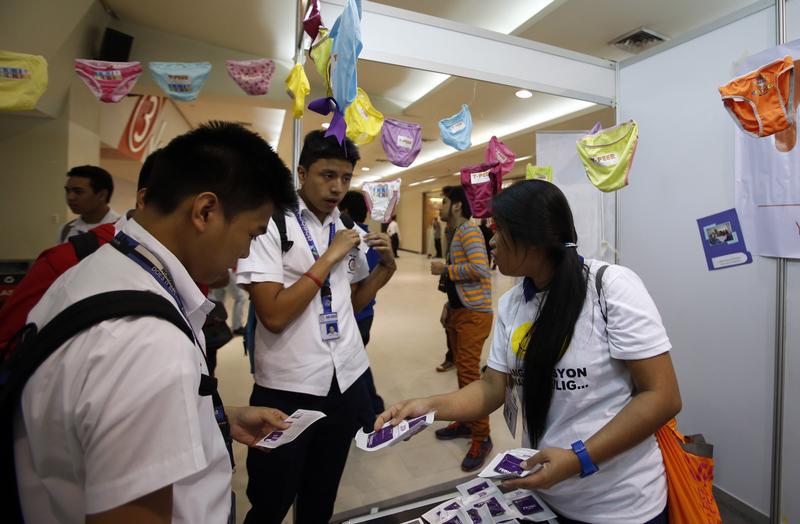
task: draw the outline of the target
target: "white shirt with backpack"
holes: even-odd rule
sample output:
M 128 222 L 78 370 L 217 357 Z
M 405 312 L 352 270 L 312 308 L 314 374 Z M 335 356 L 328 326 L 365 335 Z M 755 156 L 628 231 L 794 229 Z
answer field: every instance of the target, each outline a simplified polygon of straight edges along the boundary
M 88 231 L 102 224 L 115 223 L 120 217 L 120 215 L 110 208 L 104 216 L 98 223 L 86 223 L 81 216 L 65 224 L 59 231 L 58 243 L 63 243 L 71 237 Z
M 200 375 L 208 372 L 201 349 L 173 324 L 153 317 L 129 317 L 103 322 L 72 338 L 38 368 L 23 391 L 21 410 L 15 418 L 15 456 L 22 508 L 27 522 L 85 523 L 85 515 L 111 510 L 164 487 L 173 484 L 173 523 L 226 523 L 231 509 L 230 489 L 231 469 L 228 454 L 213 412 L 211 396 L 199 396 Z M 59 277 L 31 312 L 28 320 L 42 326 L 64 308 L 84 298 L 105 291 L 132 289 L 154 292 L 175 303 L 168 293 L 151 275 L 108 243 Z M 133 219 L 125 224 L 122 231 L 142 244 L 161 261 L 173 279 L 195 335 L 203 345 L 202 325 L 211 306 L 176 257 Z
M 553 396 L 546 423 L 546 430 L 537 448 L 556 447 L 569 449 L 572 442 L 588 439 L 604 426 L 629 403 L 635 391 L 632 379 L 624 361 L 650 358 L 669 351 L 671 346 L 655 304 L 638 276 L 628 268 L 614 265 L 608 267 L 602 279 L 602 310 L 595 284 L 595 275 L 604 262 L 585 260 L 590 269 L 586 298 L 568 350 L 555 367 L 553 379 Z M 640 524 L 654 518 L 664 509 L 667 500 L 666 479 L 662 458 L 655 437 L 651 436 L 636 446 L 601 464 L 597 473 L 583 478 L 575 476 L 539 492 L 545 501 L 566 517 L 579 521 L 603 524 Z M 519 344 L 529 329 L 545 292 L 539 292 L 529 301 L 525 300 L 523 282 L 501 296 L 488 367 L 512 376 L 520 410 L 522 405 L 523 362 L 518 353 Z M 530 447 L 527 431 L 523 424 L 523 447 Z M 602 316 L 607 311 L 607 323 Z

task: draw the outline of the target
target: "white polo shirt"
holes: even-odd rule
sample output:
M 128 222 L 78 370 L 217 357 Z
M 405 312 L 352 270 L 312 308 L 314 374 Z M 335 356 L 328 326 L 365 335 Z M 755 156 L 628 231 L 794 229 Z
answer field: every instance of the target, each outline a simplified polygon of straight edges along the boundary
M 99 225 L 116 222 L 121 216 L 112 209 L 110 207 L 109 210 L 100 222 L 91 224 L 84 221 L 82 217 L 80 217 L 64 225 L 59 231 L 59 235 L 57 239 L 58 243 L 64 242 L 71 237 L 88 231 Z M 66 235 L 62 237 L 65 229 L 68 230 Z
M 645 359 L 667 352 L 671 347 L 656 307 L 640 279 L 630 269 L 611 265 L 603 276 L 604 310 L 607 306 L 608 326 L 601 315 L 594 277 L 602 262 L 587 260 L 590 270 L 586 300 L 577 322 L 569 349 L 555 367 L 553 378 L 553 396 L 546 423 L 546 430 L 537 448 L 555 447 L 568 448 L 577 440 L 587 440 L 604 426 L 631 401 L 633 394 L 632 378 L 623 360 Z M 662 457 L 655 438 L 651 436 L 633 448 L 599 465 L 599 472 L 585 478 L 571 477 L 549 489 L 540 491 L 545 501 L 566 517 L 579 521 L 603 524 L 640 524 L 657 516 L 665 508 L 667 493 Z M 517 398 L 522 400 L 523 364 L 519 351 L 520 343 L 531 326 L 544 292 L 539 293 L 526 303 L 521 282 L 502 296 L 499 303 L 493 343 L 488 362 L 489 367 L 513 377 Z M 523 447 L 530 447 L 526 427 L 523 434 Z
M 151 317 L 128 317 L 100 323 L 73 338 L 40 366 L 23 391 L 21 412 L 15 418 L 15 454 L 23 511 L 27 522 L 84 523 L 86 515 L 113 509 L 172 483 L 173 487 L 173 522 L 222 524 L 229 516 L 231 467 L 225 445 L 215 420 L 211 397 L 198 394 L 201 373 L 208 373 L 202 353 L 180 330 L 169 322 Z M 173 299 L 148 272 L 107 244 L 56 279 L 27 319 L 41 327 L 64 308 L 85 297 L 111 290 L 146 290 Z M 176 257 L 131 218 L 122 229 L 158 257 L 172 277 L 196 336 L 203 345 L 202 325 L 211 306 Z
M 353 313 L 350 285 L 366 278 L 370 274 L 363 241 L 361 247 L 352 249 L 331 271 L 332 308 L 338 315 L 339 339 L 334 341 L 322 341 L 319 318 L 323 310 L 319 291 L 299 317 L 292 322 L 279 334 L 272 333 L 259 321 L 256 328 L 255 347 L 255 382 L 262 387 L 321 396 L 327 395 L 335 372 L 340 389 L 344 392 L 370 366 Z M 315 261 L 305 236 L 293 213 L 287 212 L 285 218 L 287 239 L 294 243 L 288 252 L 282 254 L 278 229 L 274 221 L 270 221 L 267 233 L 253 240 L 248 258 L 239 260 L 237 267 L 237 283 L 278 282 L 288 288 L 303 276 L 311 267 Z M 345 228 L 336 209 L 321 223 L 300 198 L 299 208 L 319 253 L 324 253 L 329 244 L 329 224 L 335 223 L 336 232 Z M 364 233 L 360 228 L 354 227 L 362 237 Z

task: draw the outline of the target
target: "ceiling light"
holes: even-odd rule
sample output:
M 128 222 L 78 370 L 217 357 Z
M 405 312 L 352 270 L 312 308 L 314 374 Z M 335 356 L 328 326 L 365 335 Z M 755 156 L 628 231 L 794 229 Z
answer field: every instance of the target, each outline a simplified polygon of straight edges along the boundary
M 527 160 L 531 158 L 532 158 L 533 155 L 528 155 L 526 156 L 520 157 L 515 159 L 516 162 L 521 161 Z
M 365 166 L 363 167 L 361 167 L 361 171 L 367 172 L 370 171 L 370 168 Z
M 518 98 L 525 99 L 529 98 L 533 96 L 532 92 L 526 89 L 521 89 L 515 92 L 515 94 Z
M 328 129 L 330 124 L 326 122 L 325 122 L 321 124 L 321 127 L 324 129 Z

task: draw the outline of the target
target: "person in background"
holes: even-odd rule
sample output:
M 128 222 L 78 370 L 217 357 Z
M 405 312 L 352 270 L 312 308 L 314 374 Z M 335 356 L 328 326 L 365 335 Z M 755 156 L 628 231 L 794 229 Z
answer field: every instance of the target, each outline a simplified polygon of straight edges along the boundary
M 400 242 L 400 235 L 399 226 L 396 220 L 396 216 L 392 216 L 391 220 L 387 227 L 386 233 L 388 234 L 391 241 L 391 247 L 395 258 L 398 258 L 398 253 Z
M 490 265 L 493 270 L 496 267 L 493 259 L 492 254 L 490 247 L 490 242 L 493 236 L 494 236 L 494 232 L 488 224 L 487 219 L 483 218 L 485 219 L 481 219 L 479 228 L 483 236 L 486 247 L 487 254 L 490 260 Z
M 67 180 L 64 186 L 67 204 L 72 212 L 80 216 L 65 224 L 59 232 L 58 243 L 62 243 L 74 235 L 86 232 L 101 224 L 115 223 L 120 216 L 110 208 L 109 203 L 114 190 L 113 180 L 110 174 L 101 167 L 89 165 L 73 167 L 67 174 Z
M 228 268 L 228 274 L 229 278 L 226 286 L 210 289 L 209 298 L 225 306 L 226 295 L 229 294 L 233 297 L 233 309 L 231 315 L 231 325 L 232 333 L 237 336 L 242 336 L 244 332 L 243 316 L 245 303 L 247 299 L 247 293 L 240 287 L 236 283 L 236 276 L 235 269 Z
M 516 421 L 518 411 L 522 411 L 523 447 L 541 450 L 521 465 L 525 470 L 537 469 L 527 477 L 504 482 L 504 489 L 536 489 L 563 524 L 602 523 L 667 524 L 667 484 L 662 455 L 653 434 L 681 410 L 681 398 L 669 351 L 671 346 L 655 304 L 638 276 L 631 269 L 581 257 L 577 251 L 577 235 L 568 201 L 556 185 L 532 179 L 514 184 L 494 197 L 492 208 L 498 231 L 493 241 L 500 273 L 524 279 L 500 299 L 488 369 L 483 378 L 456 392 L 398 403 L 376 420 L 376 429 L 390 419 L 395 426 L 401 420 L 435 410 L 437 420 L 476 420 L 505 405 L 510 419 Z
M 435 258 L 442 258 L 442 227 L 440 221 L 438 217 L 434 217 L 432 221 L 433 234 L 435 253 Z
M 444 199 L 440 213 L 453 233 L 446 262 L 436 261 L 431 262 L 431 274 L 443 276 L 447 301 L 443 307 L 440 321 L 445 328 L 455 363 L 459 388 L 463 388 L 480 379 L 480 360 L 485 340 L 490 335 L 493 315 L 490 271 L 485 245 L 480 230 L 470 222 L 471 210 L 462 186 L 450 186 L 443 188 Z M 488 414 L 472 419 L 470 423 L 455 422 L 435 432 L 438 439 L 471 438 L 471 445 L 461 464 L 462 471 L 473 471 L 481 467 L 492 449 Z
M 363 193 L 351 190 L 347 192 L 339 205 L 340 212 L 349 216 L 364 232 L 369 233 L 369 229 L 366 222 L 368 210 Z M 366 307 L 356 313 L 356 320 L 365 349 L 370 340 L 370 333 L 374 318 L 374 307 L 377 301 L 373 299 Z M 376 415 L 382 413 L 385 408 L 384 401 L 377 393 L 371 368 L 366 371 L 366 379 L 373 410 Z M 377 252 L 370 248 L 367 252 L 367 260 L 370 273 L 379 264 L 380 258 Z

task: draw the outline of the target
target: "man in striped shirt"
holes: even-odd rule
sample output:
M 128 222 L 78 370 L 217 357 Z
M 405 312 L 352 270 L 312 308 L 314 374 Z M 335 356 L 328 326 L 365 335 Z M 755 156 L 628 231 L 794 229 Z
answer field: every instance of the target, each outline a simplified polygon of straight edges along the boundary
M 470 223 L 471 210 L 463 188 L 459 186 L 443 187 L 444 197 L 440 214 L 452 235 L 446 258 L 447 262 L 433 261 L 431 265 L 431 274 L 442 276 L 447 297 L 441 316 L 441 322 L 446 331 L 449 345 L 453 350 L 459 389 L 480 378 L 480 359 L 484 343 L 491 330 L 493 316 L 492 309 L 491 275 L 484 238 L 479 228 Z M 438 439 L 447 440 L 461 437 L 471 438 L 472 443 L 461 465 L 463 471 L 473 471 L 479 469 L 492 449 L 488 416 L 473 422 L 466 423 L 455 422 L 435 432 Z

